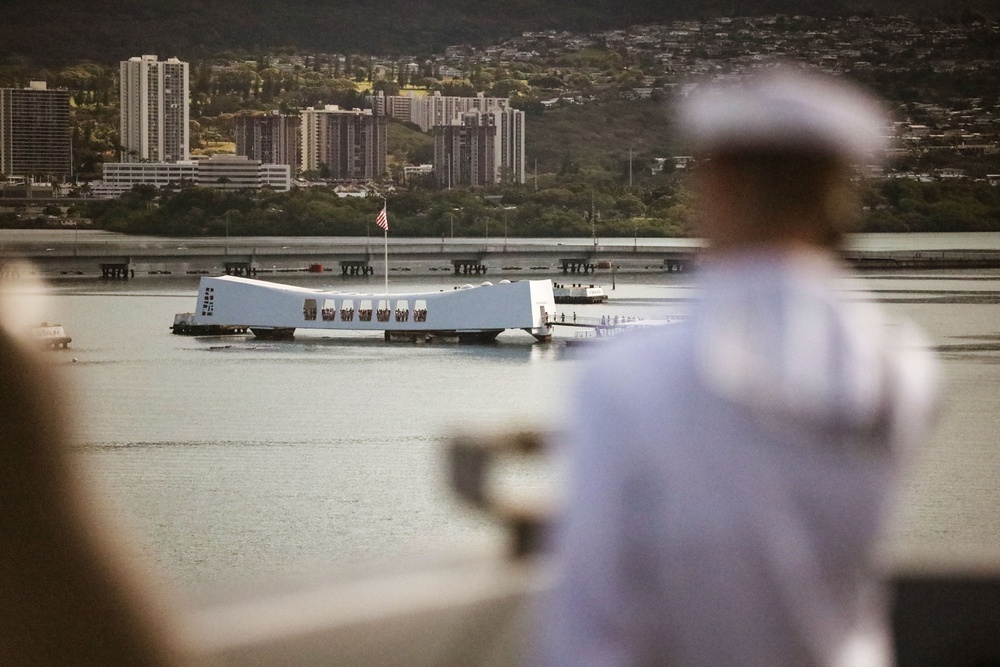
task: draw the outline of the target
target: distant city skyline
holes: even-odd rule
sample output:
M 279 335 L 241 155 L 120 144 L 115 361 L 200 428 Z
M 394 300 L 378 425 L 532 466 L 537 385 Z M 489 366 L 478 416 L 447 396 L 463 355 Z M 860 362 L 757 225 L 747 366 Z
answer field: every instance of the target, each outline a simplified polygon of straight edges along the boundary
M 531 125 L 525 152 L 538 174 L 588 175 L 607 172 L 614 178 L 640 171 L 670 178 L 672 159 L 687 152 L 681 137 L 671 134 L 669 119 L 629 103 L 647 100 L 666 106 L 689 93 L 701 81 L 738 78 L 781 61 L 800 63 L 855 80 L 885 95 L 895 122 L 884 129 L 891 144 L 889 164 L 881 171 L 864 164 L 868 177 L 959 181 L 998 180 L 989 156 L 997 154 L 996 41 L 1000 23 L 965 13 L 961 19 L 851 15 L 821 18 L 802 16 L 719 17 L 582 32 L 559 30 L 528 31 L 490 45 L 455 44 L 435 53 L 368 56 L 355 53 L 233 52 L 191 63 L 190 150 L 193 158 L 234 151 L 262 161 L 275 160 L 299 167 L 301 142 L 290 125 L 298 121 L 299 109 L 334 103 L 344 109 L 369 106 L 417 127 L 389 126 L 391 174 L 397 182 L 432 169 L 435 140 L 429 129 L 462 111 L 514 104 Z M 99 174 L 101 163 L 122 160 L 116 111 L 120 69 L 85 62 L 48 74 L 68 90 L 76 175 L 87 181 Z M 41 68 L 0 65 L 1 86 L 21 87 L 42 74 Z M 519 163 L 516 143 L 509 151 Z M 588 136 L 586 141 L 574 142 L 572 136 Z

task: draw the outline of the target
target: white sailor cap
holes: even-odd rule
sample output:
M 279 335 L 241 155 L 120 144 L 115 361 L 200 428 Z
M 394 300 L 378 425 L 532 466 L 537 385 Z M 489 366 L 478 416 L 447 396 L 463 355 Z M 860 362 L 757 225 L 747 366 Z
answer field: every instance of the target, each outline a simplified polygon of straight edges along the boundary
M 698 85 L 682 104 L 679 111 L 680 130 L 695 152 L 789 152 L 821 154 L 845 159 L 851 162 L 863 162 L 885 148 L 885 131 L 888 121 L 878 102 L 855 86 L 817 73 L 791 70 L 783 67 L 753 76 L 739 84 L 726 85 Z

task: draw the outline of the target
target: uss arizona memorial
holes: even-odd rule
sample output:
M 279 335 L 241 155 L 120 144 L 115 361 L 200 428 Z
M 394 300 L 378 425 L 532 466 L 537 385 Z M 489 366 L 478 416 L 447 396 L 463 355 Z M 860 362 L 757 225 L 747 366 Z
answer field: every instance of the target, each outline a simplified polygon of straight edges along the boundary
M 196 309 L 193 314 L 181 314 L 174 327 L 175 333 L 208 333 L 248 328 L 260 338 L 291 338 L 296 329 L 383 331 L 386 340 L 445 340 L 461 342 L 490 341 L 506 329 L 522 329 L 540 341 L 550 341 L 556 312 L 552 283 L 548 280 L 499 281 L 496 285 L 486 281 L 479 286 L 467 285 L 437 292 L 379 295 L 328 291 L 261 281 L 237 276 L 202 277 L 200 282 Z

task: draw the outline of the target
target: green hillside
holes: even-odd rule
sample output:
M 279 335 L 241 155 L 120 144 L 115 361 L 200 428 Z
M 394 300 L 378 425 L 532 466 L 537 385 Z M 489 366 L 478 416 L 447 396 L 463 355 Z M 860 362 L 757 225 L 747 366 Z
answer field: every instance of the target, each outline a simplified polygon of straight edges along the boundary
M 629 154 L 631 148 L 634 175 L 638 176 L 657 157 L 667 157 L 676 153 L 672 134 L 669 107 L 659 102 L 647 101 L 615 101 L 565 106 L 527 117 L 526 150 L 528 172 L 533 173 L 536 159 L 539 173 L 545 174 L 576 175 L 598 179 L 613 178 L 620 181 L 623 175 L 627 175 Z
M 427 164 L 433 160 L 433 137 L 428 133 L 424 133 L 415 125 L 400 122 L 391 118 L 388 127 L 388 144 L 390 153 L 389 160 L 390 164 L 403 164 L 407 163 L 418 164 Z

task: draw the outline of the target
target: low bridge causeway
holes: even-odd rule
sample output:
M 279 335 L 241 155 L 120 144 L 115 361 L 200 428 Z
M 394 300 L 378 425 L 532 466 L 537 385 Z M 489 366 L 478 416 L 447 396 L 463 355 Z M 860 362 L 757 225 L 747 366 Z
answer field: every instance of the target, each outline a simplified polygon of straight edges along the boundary
M 63 238 L 7 242 L 0 235 L 0 271 L 20 260 L 30 260 L 44 273 L 83 273 L 119 278 L 141 273 L 171 272 L 253 274 L 259 272 L 313 270 L 339 271 L 344 275 L 368 275 L 383 265 L 384 247 L 379 241 L 360 239 L 303 238 L 169 239 L 88 234 L 82 241 L 68 231 Z M 664 245 L 661 240 L 646 240 L 642 243 L 603 243 L 543 242 L 521 239 L 480 241 L 448 239 L 390 239 L 388 250 L 389 267 L 422 264 L 460 274 L 475 274 L 508 267 L 580 273 L 615 267 L 680 272 L 689 270 L 698 264 L 703 249 L 686 239 Z M 844 251 L 843 258 L 857 268 L 877 270 L 910 269 L 1000 268 L 1000 250 L 961 249 L 928 251 Z
M 308 239 L 301 242 L 255 238 L 251 242 L 233 238 L 227 243 L 219 239 L 146 239 L 132 243 L 118 239 L 114 242 L 55 242 L 0 245 L 0 267 L 19 259 L 30 260 L 44 272 L 91 273 L 99 269 L 105 277 L 128 277 L 132 272 L 189 271 L 250 275 L 259 271 L 308 269 L 334 271 L 338 269 L 344 275 L 368 275 L 384 263 L 385 249 L 381 243 L 340 242 L 335 239 Z M 388 257 L 390 266 L 424 263 L 440 268 L 446 266 L 456 274 L 477 274 L 511 265 L 526 269 L 556 269 L 566 273 L 588 273 L 615 265 L 629 264 L 669 271 L 684 271 L 693 267 L 700 253 L 700 248 L 679 246 L 547 244 L 520 240 L 508 241 L 473 242 L 466 240 L 389 240 Z

